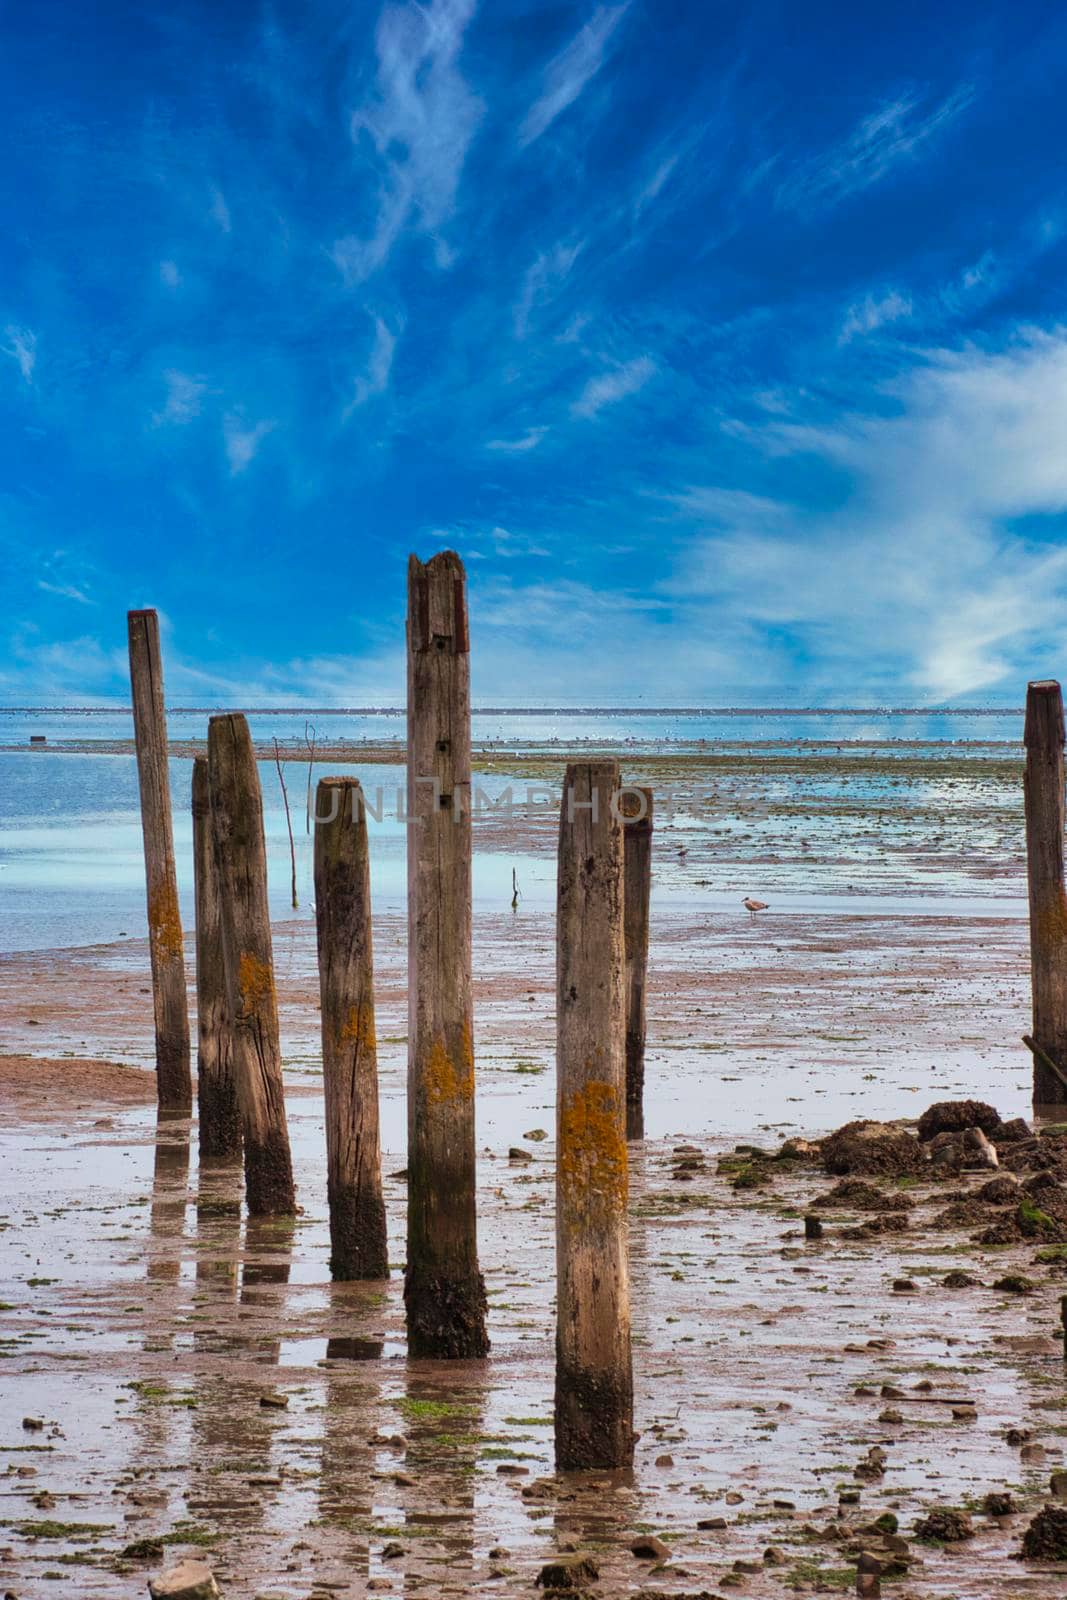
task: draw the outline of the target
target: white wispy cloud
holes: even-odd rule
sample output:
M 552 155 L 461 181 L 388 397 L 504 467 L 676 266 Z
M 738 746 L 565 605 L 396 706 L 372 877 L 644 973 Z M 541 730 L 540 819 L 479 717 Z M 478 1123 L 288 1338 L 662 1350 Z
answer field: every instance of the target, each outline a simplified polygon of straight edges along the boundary
M 535 309 L 548 303 L 558 291 L 568 276 L 583 247 L 581 242 L 571 245 L 557 244 L 550 249 L 539 253 L 524 275 L 521 290 L 514 309 L 514 326 L 516 337 L 521 340 L 525 338 L 529 329 L 531 317 Z
M 176 262 L 170 259 L 163 259 L 159 265 L 159 273 L 160 281 L 168 288 L 174 289 L 180 286 L 181 281 L 181 274 Z
M 430 4 L 387 5 L 381 14 L 376 34 L 377 68 L 376 94 L 352 114 L 350 129 L 356 147 L 373 149 L 380 187 L 374 229 L 367 238 L 352 233 L 336 241 L 331 256 L 348 284 L 360 283 L 384 263 L 399 235 L 409 225 L 434 237 L 453 214 L 463 164 L 484 109 L 459 70 L 459 58 L 464 34 L 476 8 L 475 0 L 431 0 Z M 440 266 L 449 265 L 453 255 L 445 240 L 437 236 L 437 259 Z
M 659 195 L 667 183 L 675 169 L 680 158 L 678 154 L 673 154 L 660 162 L 652 176 L 639 191 L 633 203 L 633 212 L 635 217 L 639 217 L 642 213 Z
M 718 615 L 743 615 L 759 628 L 793 635 L 844 697 L 873 679 L 905 683 L 936 700 L 982 691 L 1015 674 L 1021 685 L 1062 633 L 1067 606 L 1067 549 L 1050 519 L 1067 516 L 1067 330 L 1030 334 L 999 354 L 973 349 L 933 352 L 891 387 L 894 413 L 846 418 L 832 425 L 769 424 L 768 448 L 822 457 L 852 485 L 836 510 L 820 512 L 761 497 L 697 489 L 686 509 L 704 521 L 708 534 L 690 550 L 674 591 L 691 603 L 697 596 Z M 1038 519 L 1034 535 L 1018 526 L 1026 518 Z
M 577 400 L 572 404 L 571 411 L 574 416 L 588 419 L 596 417 L 603 409 L 637 392 L 646 384 L 656 371 L 656 365 L 649 356 L 641 356 L 589 380 Z
M 230 412 L 224 417 L 223 428 L 225 448 L 231 476 L 235 476 L 245 471 L 255 457 L 262 442 L 276 427 L 274 420 L 262 420 L 249 426 L 238 412 Z
M 868 293 L 863 300 L 850 306 L 843 320 L 838 342 L 842 344 L 848 343 L 858 336 L 868 334 L 887 324 L 910 317 L 913 310 L 913 300 L 895 290 L 890 290 L 880 296 Z
M 90 596 L 73 584 L 67 583 L 56 583 L 43 579 L 37 579 L 37 587 L 42 591 L 86 605 L 93 605 L 97 603 Z
M 879 182 L 897 165 L 917 155 L 965 112 L 975 97 L 975 86 L 967 82 L 936 103 L 915 89 L 906 89 L 865 117 L 840 143 L 800 164 L 778 188 L 776 201 L 782 207 L 804 213 L 832 205 Z
M 546 426 L 530 427 L 522 434 L 512 439 L 498 438 L 487 441 L 487 448 L 495 451 L 507 453 L 526 453 L 536 448 L 549 431 Z
M 232 222 L 230 210 L 224 195 L 218 187 L 212 185 L 211 192 L 211 199 L 208 215 L 222 233 L 229 234 L 232 229 Z
M 520 127 L 518 138 L 520 147 L 524 148 L 539 138 L 562 113 L 577 100 L 585 87 L 603 65 L 608 45 L 628 7 L 624 5 L 598 6 L 588 21 L 548 65 L 545 71 L 541 93 L 529 109 Z
M 7 325 L 5 329 L 6 343 L 0 346 L 0 351 L 16 363 L 23 379 L 28 384 L 32 384 L 37 352 L 37 335 L 27 327 L 12 323 Z
M 201 413 L 203 398 L 209 387 L 205 379 L 174 369 L 167 369 L 163 374 L 166 391 L 166 399 L 162 408 L 152 415 L 153 424 L 158 427 L 168 425 L 183 426 L 197 418 Z
M 365 370 L 355 381 L 352 397 L 342 414 L 346 419 L 373 396 L 384 392 L 388 386 L 397 338 L 381 317 L 376 316 L 374 342 Z

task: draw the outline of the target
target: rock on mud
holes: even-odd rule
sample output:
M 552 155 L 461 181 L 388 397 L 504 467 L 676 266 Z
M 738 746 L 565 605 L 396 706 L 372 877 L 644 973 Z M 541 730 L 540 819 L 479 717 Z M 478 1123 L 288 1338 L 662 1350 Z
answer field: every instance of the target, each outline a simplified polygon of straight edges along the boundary
M 939 1134 L 960 1132 L 966 1129 L 976 1128 L 986 1135 L 994 1135 L 1003 1126 L 999 1114 L 991 1104 L 972 1100 L 938 1102 L 928 1108 L 918 1120 L 918 1137 L 921 1142 L 928 1142 Z
M 914 1532 L 916 1538 L 944 1543 L 960 1542 L 975 1537 L 975 1531 L 970 1514 L 958 1508 L 942 1507 L 934 1509 L 916 1525 Z
M 917 1176 L 923 1172 L 927 1164 L 925 1153 L 916 1137 L 898 1125 L 860 1119 L 844 1125 L 822 1142 L 822 1163 L 827 1172 L 837 1176 L 860 1175 Z
M 186 1559 L 160 1576 L 149 1581 L 149 1592 L 152 1600 L 216 1600 L 220 1593 L 211 1569 L 205 1562 L 195 1559 Z
M 1022 1546 L 1023 1559 L 1050 1560 L 1067 1560 L 1067 1507 L 1051 1504 L 1047 1504 L 1032 1520 L 1023 1537 Z
M 816 1208 L 835 1208 L 866 1211 L 907 1211 L 913 1209 L 913 1201 L 903 1193 L 887 1194 L 861 1179 L 846 1178 L 839 1182 L 828 1192 L 817 1197 L 811 1204 Z
M 551 1562 L 543 1566 L 536 1581 L 536 1585 L 549 1591 L 580 1592 L 587 1583 L 599 1580 L 599 1567 L 593 1558 L 584 1556 L 578 1558 Z

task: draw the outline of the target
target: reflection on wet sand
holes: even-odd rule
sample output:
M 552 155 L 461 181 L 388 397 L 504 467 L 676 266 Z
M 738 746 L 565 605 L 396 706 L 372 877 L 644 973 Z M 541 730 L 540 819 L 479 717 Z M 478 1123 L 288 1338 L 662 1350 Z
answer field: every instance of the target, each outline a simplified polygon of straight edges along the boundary
M 190 1157 L 190 1126 L 188 1117 L 182 1114 L 174 1115 L 161 1111 L 158 1115 L 155 1144 L 150 1223 L 151 1240 L 146 1274 L 152 1280 L 176 1282 L 180 1276 L 185 1216 L 188 1197 Z
M 383 1296 L 380 1286 L 355 1282 L 329 1284 L 329 1325 L 365 1331 L 330 1336 L 326 1341 L 324 1403 L 319 1461 L 318 1516 L 321 1524 L 342 1530 L 352 1539 L 346 1550 L 345 1576 L 369 1577 L 371 1531 L 375 1514 L 375 1472 L 382 1464 L 403 1463 L 396 1439 L 379 1431 L 385 1337 L 375 1329 L 380 1320 Z

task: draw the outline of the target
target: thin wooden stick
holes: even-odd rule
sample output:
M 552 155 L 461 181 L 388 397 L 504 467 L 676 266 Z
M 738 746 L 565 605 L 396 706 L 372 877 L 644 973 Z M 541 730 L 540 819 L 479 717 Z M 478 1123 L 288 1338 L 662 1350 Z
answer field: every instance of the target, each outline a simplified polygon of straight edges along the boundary
M 280 756 L 278 741 L 276 736 L 273 740 L 275 756 L 275 762 L 282 793 L 288 833 L 291 863 L 291 903 L 293 909 L 298 909 L 297 879 L 294 838 L 287 792 Z

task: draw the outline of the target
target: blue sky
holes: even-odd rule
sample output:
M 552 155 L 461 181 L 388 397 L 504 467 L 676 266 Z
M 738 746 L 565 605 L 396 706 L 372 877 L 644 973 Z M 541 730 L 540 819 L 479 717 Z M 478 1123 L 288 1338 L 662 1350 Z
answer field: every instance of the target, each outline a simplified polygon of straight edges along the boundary
M 90 702 L 124 695 L 126 607 L 158 605 L 166 626 L 168 695 L 174 703 L 378 703 L 401 700 L 406 555 L 454 545 L 469 563 L 475 694 L 481 702 L 1020 701 L 1026 677 L 1060 673 L 1067 655 L 1067 176 L 1067 12 L 1053 4 L 731 4 L 638 0 L 613 5 L 433 0 L 426 4 L 82 4 L 43 0 L 7 16 L 0 79 L 4 232 L 0 244 L 0 564 L 5 602 L 0 640 L 0 700 Z

